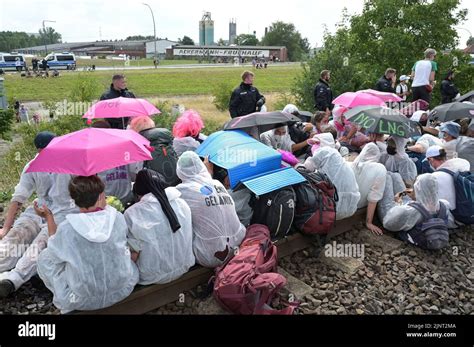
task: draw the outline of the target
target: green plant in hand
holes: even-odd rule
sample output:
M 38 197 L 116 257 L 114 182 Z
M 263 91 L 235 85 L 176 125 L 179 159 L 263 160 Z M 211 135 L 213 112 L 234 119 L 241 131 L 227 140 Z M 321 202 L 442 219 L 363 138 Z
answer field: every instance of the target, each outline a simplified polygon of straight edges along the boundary
M 116 197 L 112 196 L 108 196 L 106 199 L 107 205 L 108 205 L 116 209 L 117 211 L 122 212 L 124 211 L 124 207 L 121 201 Z

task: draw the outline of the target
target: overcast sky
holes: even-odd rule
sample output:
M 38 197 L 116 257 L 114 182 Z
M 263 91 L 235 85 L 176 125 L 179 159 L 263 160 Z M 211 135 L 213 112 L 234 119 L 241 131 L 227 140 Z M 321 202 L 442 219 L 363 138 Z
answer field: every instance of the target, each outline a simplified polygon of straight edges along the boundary
M 212 12 L 212 18 L 215 22 L 215 42 L 220 38 L 228 40 L 228 23 L 231 18 L 237 18 L 237 34 L 257 32 L 259 39 L 263 36 L 265 27 L 277 20 L 294 23 L 303 36 L 308 38 L 313 47 L 321 45 L 325 23 L 333 33 L 336 23 L 340 21 L 342 8 L 346 7 L 350 13 L 361 13 L 364 0 L 262 0 L 258 1 L 234 0 L 144 0 L 153 8 L 157 29 L 157 36 L 174 40 L 188 34 L 197 44 L 199 39 L 198 23 L 204 11 Z M 92 41 L 103 39 L 121 39 L 133 35 L 153 35 L 153 25 L 149 9 L 143 5 L 141 0 L 83 0 L 71 1 L 57 0 L 23 1 L 19 2 L 0 0 L 0 30 L 21 31 L 36 33 L 41 26 L 43 19 L 55 20 L 56 23 L 47 23 L 63 35 L 63 42 Z M 469 9 L 468 20 L 461 26 L 474 32 L 474 0 L 462 0 L 462 6 Z M 459 29 L 462 48 L 470 35 L 465 30 Z

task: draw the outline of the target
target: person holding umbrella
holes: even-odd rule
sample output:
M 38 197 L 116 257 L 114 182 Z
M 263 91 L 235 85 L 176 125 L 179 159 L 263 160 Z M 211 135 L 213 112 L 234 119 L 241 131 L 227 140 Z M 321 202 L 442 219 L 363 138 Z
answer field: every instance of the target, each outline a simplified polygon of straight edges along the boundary
M 112 82 L 108 91 L 104 92 L 100 98 L 100 100 L 107 100 L 114 99 L 120 97 L 131 98 L 135 98 L 135 96 L 132 92 L 127 89 L 127 86 L 125 76 L 120 74 L 117 74 L 112 77 Z M 129 119 L 125 117 L 121 119 L 117 119 L 111 118 L 107 119 L 112 128 L 119 129 L 124 129 L 128 123 Z
M 253 86 L 255 76 L 253 72 L 249 71 L 245 71 L 242 75 L 242 82 L 239 87 L 234 90 L 231 96 L 229 106 L 229 110 L 231 118 L 239 117 L 254 113 L 260 111 L 266 101 L 264 96 L 260 94 L 257 88 Z

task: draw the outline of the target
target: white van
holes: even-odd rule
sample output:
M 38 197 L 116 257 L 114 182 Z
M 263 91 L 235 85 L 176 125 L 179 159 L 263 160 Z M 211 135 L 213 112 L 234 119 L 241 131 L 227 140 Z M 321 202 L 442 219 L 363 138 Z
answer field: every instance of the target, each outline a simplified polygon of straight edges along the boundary
M 52 53 L 46 56 L 45 58 L 49 69 L 59 69 L 64 68 L 68 70 L 75 70 L 76 68 L 76 59 L 74 54 L 68 52 L 64 52 L 62 53 Z
M 15 53 L 0 53 L 0 69 L 5 70 L 3 71 L 10 70 L 15 70 L 18 68 L 17 67 L 21 66 L 22 70 L 25 69 L 26 63 L 23 55 Z

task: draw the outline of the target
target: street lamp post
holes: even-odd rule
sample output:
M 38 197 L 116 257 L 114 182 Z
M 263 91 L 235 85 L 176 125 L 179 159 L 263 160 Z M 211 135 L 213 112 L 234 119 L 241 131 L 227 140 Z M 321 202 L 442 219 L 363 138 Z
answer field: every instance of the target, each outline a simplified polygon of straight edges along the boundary
M 150 5 L 146 3 L 143 3 L 143 5 L 147 6 L 150 10 L 152 16 L 154 31 L 154 56 L 155 68 L 157 67 L 156 64 L 158 62 L 157 60 L 157 56 L 156 39 L 156 27 L 155 23 L 154 14 L 152 9 Z
M 47 46 L 46 35 L 45 22 L 55 23 L 57 21 L 47 20 L 43 20 L 42 23 L 44 37 L 45 53 L 45 57 L 47 54 Z

